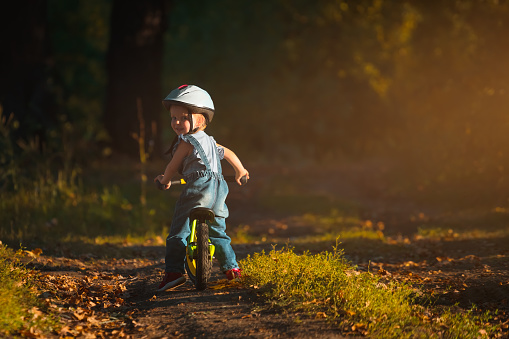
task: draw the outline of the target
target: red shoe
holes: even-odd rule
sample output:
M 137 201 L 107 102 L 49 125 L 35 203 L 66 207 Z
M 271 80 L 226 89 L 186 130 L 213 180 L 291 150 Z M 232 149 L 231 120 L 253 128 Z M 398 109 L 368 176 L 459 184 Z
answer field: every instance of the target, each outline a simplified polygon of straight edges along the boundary
M 241 275 L 242 270 L 238 268 L 233 268 L 235 269 L 231 269 L 225 272 L 226 275 L 228 280 L 232 280 L 234 279 L 241 278 L 242 274 Z
M 172 272 L 167 272 L 163 280 L 160 284 L 157 291 L 160 292 L 176 287 L 184 283 L 186 280 L 182 273 Z

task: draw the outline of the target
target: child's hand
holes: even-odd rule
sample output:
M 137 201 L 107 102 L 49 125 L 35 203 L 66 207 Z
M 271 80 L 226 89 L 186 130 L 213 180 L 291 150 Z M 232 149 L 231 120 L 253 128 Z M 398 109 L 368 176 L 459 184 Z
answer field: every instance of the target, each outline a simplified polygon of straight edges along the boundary
M 162 190 L 166 190 L 170 188 L 171 184 L 164 184 L 162 183 L 164 176 L 165 175 L 158 175 L 154 180 L 158 189 Z
M 235 178 L 237 183 L 242 186 L 241 178 L 246 177 L 246 183 L 249 178 L 249 173 L 248 171 L 244 169 L 243 171 L 236 172 Z

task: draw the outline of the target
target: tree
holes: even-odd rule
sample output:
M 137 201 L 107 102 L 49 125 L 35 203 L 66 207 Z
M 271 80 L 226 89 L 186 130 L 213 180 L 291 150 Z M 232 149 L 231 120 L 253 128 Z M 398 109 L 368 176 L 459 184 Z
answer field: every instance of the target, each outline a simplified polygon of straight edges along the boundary
M 110 42 L 106 61 L 108 82 L 107 86 L 104 119 L 104 124 L 111 138 L 111 144 L 114 150 L 133 156 L 137 155 L 139 150 L 137 141 L 133 137 L 133 133 L 139 133 L 140 128 L 139 114 L 142 110 L 144 123 L 144 133 L 157 154 L 160 150 L 160 138 L 159 127 L 161 107 L 161 86 L 163 43 L 163 36 L 166 26 L 166 13 L 170 0 L 158 0 L 136 1 L 114 0 L 112 5 Z
M 0 39 L 2 46 L 2 51 L 0 55 L 0 109 L 5 117 L 13 114 L 15 119 L 19 122 L 19 127 L 12 137 L 16 139 L 20 138 L 33 139 L 36 135 L 41 143 L 45 138 L 45 131 L 55 123 L 55 108 L 52 94 L 48 82 L 51 67 L 50 48 L 47 25 L 47 0 L 39 0 L 35 1 L 24 0 L 2 5 L 0 11 Z

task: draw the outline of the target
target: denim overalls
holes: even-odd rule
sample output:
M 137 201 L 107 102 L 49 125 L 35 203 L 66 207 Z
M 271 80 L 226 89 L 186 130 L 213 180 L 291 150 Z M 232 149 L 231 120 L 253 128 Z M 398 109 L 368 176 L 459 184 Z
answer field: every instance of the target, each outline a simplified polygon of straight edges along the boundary
M 166 254 L 165 258 L 166 272 L 176 272 L 185 273 L 184 264 L 187 239 L 190 234 L 190 222 L 189 215 L 191 210 L 196 207 L 204 207 L 212 209 L 216 216 L 214 224 L 209 225 L 209 239 L 215 247 L 215 256 L 218 260 L 222 272 L 238 267 L 235 254 L 231 246 L 231 240 L 226 233 L 225 219 L 228 215 L 228 210 L 225 202 L 228 192 L 228 187 L 223 177 L 218 148 L 213 138 L 209 136 L 202 130 L 194 134 L 179 136 L 179 140 L 174 149 L 183 140 L 194 146 L 194 152 L 183 160 L 182 174 L 186 183 L 176 204 L 169 235 L 166 240 Z

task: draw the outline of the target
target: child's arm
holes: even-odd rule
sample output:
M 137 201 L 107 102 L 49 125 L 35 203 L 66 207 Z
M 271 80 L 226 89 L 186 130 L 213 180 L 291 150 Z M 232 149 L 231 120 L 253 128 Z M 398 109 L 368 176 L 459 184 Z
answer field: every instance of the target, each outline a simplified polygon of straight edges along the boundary
M 164 174 L 157 176 L 154 180 L 155 183 L 158 179 L 161 184 L 165 186 L 165 189 L 169 189 L 171 185 L 171 180 L 175 175 L 180 167 L 185 157 L 189 155 L 193 151 L 193 146 L 187 142 L 181 141 L 177 147 L 176 151 L 171 160 L 166 167 Z
M 227 148 L 223 146 L 219 145 L 219 146 L 224 148 L 224 157 L 233 168 L 234 168 L 235 172 L 235 177 L 238 184 L 241 185 L 240 178 L 244 176 L 246 176 L 248 180 L 249 178 L 249 172 L 245 169 L 240 160 L 234 152 Z

